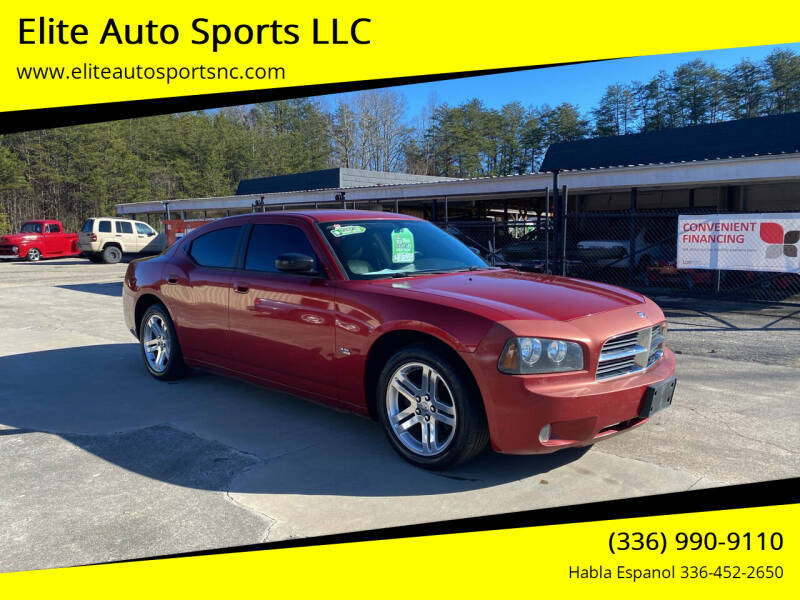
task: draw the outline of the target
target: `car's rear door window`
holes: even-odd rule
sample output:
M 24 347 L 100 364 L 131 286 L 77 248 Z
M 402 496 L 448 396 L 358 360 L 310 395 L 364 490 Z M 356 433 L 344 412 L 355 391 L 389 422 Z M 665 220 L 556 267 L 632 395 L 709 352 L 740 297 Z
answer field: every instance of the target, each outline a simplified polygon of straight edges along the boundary
M 263 224 L 253 226 L 247 249 L 245 261 L 245 269 L 250 271 L 273 272 L 279 272 L 275 265 L 275 261 L 278 256 L 288 253 L 298 253 L 312 257 L 315 261 L 315 270 L 318 270 L 316 255 L 305 233 L 299 228 L 294 226 L 278 224 Z
M 237 226 L 215 230 L 200 236 L 192 242 L 188 254 L 200 266 L 219 268 L 231 268 L 235 266 L 236 253 L 241 226 Z
M 106 220 L 103 220 L 98 223 L 98 232 L 101 233 L 111 233 L 111 222 Z
M 116 221 L 116 233 L 131 234 L 133 233 L 132 223 L 125 221 Z

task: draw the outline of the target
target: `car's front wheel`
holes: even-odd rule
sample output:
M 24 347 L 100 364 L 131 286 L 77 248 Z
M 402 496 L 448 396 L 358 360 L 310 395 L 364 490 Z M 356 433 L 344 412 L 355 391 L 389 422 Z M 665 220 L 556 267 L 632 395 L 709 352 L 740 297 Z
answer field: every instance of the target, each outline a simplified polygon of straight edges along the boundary
M 42 255 L 41 256 L 41 251 L 37 248 L 30 248 L 26 255 L 26 260 L 31 262 L 35 262 L 40 260 Z
M 428 345 L 416 345 L 402 349 L 389 359 L 380 376 L 377 390 L 379 418 L 390 442 L 397 452 L 412 464 L 429 469 L 441 469 L 454 466 L 472 458 L 484 449 L 488 441 L 488 428 L 481 398 L 474 382 L 464 368 Z
M 158 303 L 147 309 L 141 321 L 139 336 L 141 351 L 146 366 L 151 375 L 157 379 L 164 380 L 173 380 L 182 377 L 186 371 L 181 350 L 172 321 L 164 307 Z

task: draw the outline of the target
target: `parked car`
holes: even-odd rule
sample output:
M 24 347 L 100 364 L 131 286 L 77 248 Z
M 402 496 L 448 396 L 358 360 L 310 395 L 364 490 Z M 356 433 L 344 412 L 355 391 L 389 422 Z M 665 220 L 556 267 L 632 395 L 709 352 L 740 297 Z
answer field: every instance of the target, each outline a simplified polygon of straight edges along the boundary
M 476 253 L 486 259 L 490 259 L 501 247 L 514 240 L 507 225 L 488 218 L 480 219 L 473 219 L 467 220 L 454 219 L 449 221 L 444 228 L 446 232 L 455 237 Z
M 76 233 L 65 233 L 63 226 L 60 221 L 52 220 L 32 220 L 24 223 L 18 234 L 4 235 L 0 237 L 0 257 L 7 257 L 21 258 L 31 261 L 37 261 L 43 258 L 50 258 L 72 256 L 80 254 L 78 246 L 78 237 Z
M 187 367 L 201 367 L 273 386 L 379 420 L 392 447 L 411 464 L 439 470 L 473 458 L 489 442 L 496 451 L 515 454 L 541 453 L 593 443 L 643 424 L 652 414 L 670 404 L 675 386 L 675 356 L 664 346 L 665 316 L 656 304 L 638 293 L 599 283 L 490 267 L 463 244 L 423 219 L 380 212 L 331 210 L 325 211 L 258 213 L 224 218 L 194 230 L 157 257 L 133 261 L 127 268 L 123 289 L 125 324 L 139 340 L 144 366 L 159 381 L 183 377 Z
M 596 267 L 629 268 L 631 264 L 630 251 L 631 247 L 629 222 L 621 219 L 611 219 L 596 230 L 592 236 L 577 243 L 577 247 L 588 257 L 593 253 L 593 261 Z M 658 252 L 658 245 L 653 243 L 654 232 L 647 229 L 640 229 L 634 239 L 634 253 L 633 266 L 642 271 L 654 263 Z
M 697 287 L 710 287 L 714 279 L 714 272 L 710 270 L 694 269 L 679 269 L 676 265 L 676 260 L 658 260 L 652 265 L 646 268 L 646 273 L 647 279 L 646 283 L 651 286 L 678 287 L 689 289 Z
M 507 243 L 497 255 L 497 264 L 507 265 L 525 271 L 544 272 L 546 268 L 546 262 L 549 257 L 551 269 L 560 265 L 561 257 L 561 252 L 556 241 L 555 234 L 551 230 L 549 239 L 544 228 L 528 232 L 517 240 Z M 584 252 L 568 246 L 566 253 L 567 267 L 567 274 L 584 273 L 588 267 Z
M 134 220 L 100 217 L 86 220 L 79 234 L 79 248 L 88 259 L 93 262 L 116 263 L 122 259 L 124 254 L 150 254 L 162 252 L 166 246 L 166 238 L 163 234 L 159 234 L 146 223 Z
M 714 271 L 704 269 L 681 269 L 677 268 L 676 249 L 676 241 L 673 237 L 657 245 L 653 250 L 653 263 L 646 268 L 646 285 L 658 287 L 676 287 L 688 289 L 699 287 L 710 288 L 714 280 Z

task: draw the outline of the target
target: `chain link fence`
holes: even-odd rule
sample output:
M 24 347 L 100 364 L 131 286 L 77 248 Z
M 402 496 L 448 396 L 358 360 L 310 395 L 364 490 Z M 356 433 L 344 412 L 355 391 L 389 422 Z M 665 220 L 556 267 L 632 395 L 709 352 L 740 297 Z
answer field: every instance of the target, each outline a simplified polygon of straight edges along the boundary
M 650 295 L 700 296 L 752 301 L 800 303 L 800 273 L 688 269 L 678 269 L 676 258 L 679 214 L 716 214 L 715 208 L 683 208 L 674 210 L 610 211 L 568 213 L 566 219 L 566 239 L 554 220 L 539 216 L 533 220 L 507 221 L 496 219 L 461 220 L 436 223 L 485 258 L 490 264 L 511 266 L 524 271 L 554 273 L 598 281 L 638 290 Z

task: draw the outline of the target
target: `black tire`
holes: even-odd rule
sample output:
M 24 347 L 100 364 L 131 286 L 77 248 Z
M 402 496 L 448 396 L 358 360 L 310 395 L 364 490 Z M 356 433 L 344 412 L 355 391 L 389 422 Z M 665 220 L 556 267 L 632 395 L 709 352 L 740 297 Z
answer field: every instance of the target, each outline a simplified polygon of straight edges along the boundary
M 376 393 L 378 418 L 391 445 L 401 456 L 414 465 L 431 470 L 438 470 L 452 467 L 470 460 L 485 448 L 489 439 L 488 426 L 481 396 L 474 381 L 465 368 L 434 347 L 426 344 L 416 344 L 401 349 L 388 360 L 379 377 Z M 423 400 L 416 402 L 423 412 L 414 411 L 414 405 L 407 395 L 394 394 L 404 405 L 402 412 L 410 411 L 414 412 L 404 423 L 418 420 L 403 434 L 407 441 L 403 442 L 390 422 L 390 411 L 400 412 L 399 405 L 393 405 L 391 383 L 394 376 L 408 368 L 410 375 L 421 365 L 434 369 L 444 383 L 437 395 L 444 401 L 446 395 L 454 410 L 455 425 L 451 427 L 435 419 L 450 415 L 435 414 L 436 410 Z M 423 417 L 431 417 L 437 437 L 450 439 L 447 445 L 435 452 L 429 447 L 429 453 L 416 451 L 408 446 L 409 441 L 416 442 L 416 429 L 419 424 L 421 440 L 424 430 Z
M 102 252 L 102 262 L 109 264 L 119 263 L 122 258 L 122 252 L 120 248 L 116 246 L 106 246 Z
M 140 351 L 147 370 L 156 379 L 165 381 L 179 379 L 185 376 L 187 371 L 173 323 L 165 307 L 160 304 L 155 304 L 148 308 L 143 316 L 139 326 Z M 167 357 L 164 362 L 164 367 L 160 370 L 152 364 L 144 345 L 153 340 L 152 331 L 148 331 L 150 320 L 154 317 L 163 324 L 164 338 L 169 341 L 166 351 Z
M 32 262 L 37 262 L 42 258 L 41 251 L 37 248 L 30 248 L 27 253 L 25 257 L 27 261 Z

